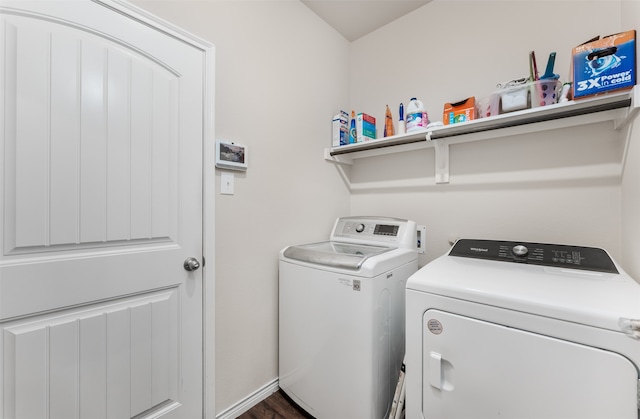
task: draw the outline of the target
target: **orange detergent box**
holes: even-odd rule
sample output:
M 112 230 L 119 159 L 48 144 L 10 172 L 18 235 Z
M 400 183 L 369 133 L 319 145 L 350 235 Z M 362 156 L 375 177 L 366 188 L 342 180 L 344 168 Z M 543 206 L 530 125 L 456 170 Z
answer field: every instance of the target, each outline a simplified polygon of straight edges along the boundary
M 448 125 L 466 121 L 476 119 L 476 107 L 475 98 L 473 96 L 458 102 L 452 103 L 444 103 L 443 120 L 444 125 Z
M 572 50 L 573 84 L 573 99 L 580 98 L 614 90 L 632 88 L 636 83 L 636 30 L 630 30 L 591 41 L 576 47 Z

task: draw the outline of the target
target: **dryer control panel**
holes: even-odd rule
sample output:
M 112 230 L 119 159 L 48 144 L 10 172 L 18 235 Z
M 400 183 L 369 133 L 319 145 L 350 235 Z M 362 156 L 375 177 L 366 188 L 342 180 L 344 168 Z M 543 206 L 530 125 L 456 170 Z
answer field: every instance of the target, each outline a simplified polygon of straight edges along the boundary
M 577 269 L 611 273 L 619 273 L 612 259 L 603 249 L 597 248 L 556 244 L 484 240 L 460 239 L 455 244 L 449 253 L 450 256 L 468 257 L 498 261 L 523 263 L 563 268 Z

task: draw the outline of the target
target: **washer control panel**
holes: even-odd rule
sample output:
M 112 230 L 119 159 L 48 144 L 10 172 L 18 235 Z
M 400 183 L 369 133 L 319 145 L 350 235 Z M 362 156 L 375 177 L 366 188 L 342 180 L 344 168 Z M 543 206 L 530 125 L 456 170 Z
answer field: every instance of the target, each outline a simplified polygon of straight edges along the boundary
M 352 235 L 361 236 L 362 238 L 374 236 L 380 236 L 397 237 L 399 232 L 400 226 L 398 223 L 392 223 L 388 224 L 372 222 L 348 221 L 342 224 L 341 234 L 346 235 Z
M 524 263 L 564 268 L 577 269 L 611 273 L 619 273 L 612 259 L 603 249 L 588 247 L 553 244 L 485 240 L 459 239 L 448 254 L 454 256 L 484 259 L 498 261 Z
M 336 220 L 330 239 L 337 241 L 364 244 L 416 249 L 417 247 L 417 227 L 414 221 L 385 217 L 343 217 Z

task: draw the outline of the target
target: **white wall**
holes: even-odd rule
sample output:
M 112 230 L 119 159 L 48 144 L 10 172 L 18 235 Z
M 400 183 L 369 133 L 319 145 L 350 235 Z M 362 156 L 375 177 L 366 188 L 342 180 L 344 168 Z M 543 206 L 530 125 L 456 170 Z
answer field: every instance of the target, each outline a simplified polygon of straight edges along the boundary
M 640 119 L 636 117 L 635 122 L 622 132 L 623 138 L 628 141 L 628 146 L 622 184 L 622 259 L 625 270 L 640 283 L 640 143 Z M 640 1 L 634 0 L 624 0 L 622 4 L 622 30 L 635 29 L 637 41 L 640 30 Z M 640 51 L 636 45 L 636 52 Z M 640 62 L 636 56 L 636 63 Z
M 489 140 L 452 146 L 450 152 L 451 184 L 434 185 L 434 150 L 430 149 L 356 160 L 351 175 L 353 186 L 352 213 L 371 213 L 411 218 L 427 226 L 427 254 L 421 259 L 421 265 L 446 252 L 449 239 L 457 237 L 506 239 L 588 245 L 607 248 L 617 259 L 621 259 L 621 193 L 619 167 L 624 146 L 611 124 L 601 123 L 572 128 Z M 492 92 L 497 83 L 529 76 L 528 52 L 535 49 L 539 69 L 543 73 L 549 52 L 557 51 L 556 72 L 567 81 L 572 48 L 597 34 L 604 35 L 621 31 L 621 7 L 618 1 L 461 1 L 437 0 L 351 44 L 351 104 L 358 111 L 367 112 L 382 120 L 386 103 L 392 106 L 397 119 L 397 105 L 416 95 L 424 102 L 431 120 L 441 120 L 443 104 L 472 96 L 480 98 Z M 384 181 L 403 179 L 406 188 L 384 188 Z
M 286 245 L 326 239 L 335 218 L 349 213 L 349 193 L 334 166 L 323 161 L 323 149 L 330 145 L 331 117 L 340 109 L 348 105 L 348 42 L 298 1 L 154 1 L 138 0 L 135 4 L 213 43 L 216 47 L 215 130 L 217 138 L 239 142 L 249 147 L 248 172 L 235 174 L 235 196 L 216 194 L 216 412 L 221 412 L 278 377 L 278 251 Z

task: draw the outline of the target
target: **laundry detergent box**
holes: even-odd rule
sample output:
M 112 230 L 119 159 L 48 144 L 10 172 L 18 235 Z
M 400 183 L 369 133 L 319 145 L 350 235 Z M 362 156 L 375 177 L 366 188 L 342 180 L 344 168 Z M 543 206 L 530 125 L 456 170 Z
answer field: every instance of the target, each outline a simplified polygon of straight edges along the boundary
M 362 142 L 371 140 L 376 139 L 376 119 L 372 116 L 365 113 L 358 113 L 356 119 L 357 142 Z
M 453 103 L 444 103 L 443 120 L 444 125 L 448 125 L 471 120 L 476 119 L 476 108 L 475 97 L 473 96 L 463 100 Z
M 349 118 L 347 112 L 340 110 L 340 113 L 334 116 L 332 120 L 332 147 L 336 147 L 348 144 L 349 142 L 348 124 Z
M 608 36 L 594 40 L 573 48 L 572 60 L 573 74 L 573 95 L 574 99 L 595 95 L 608 91 L 632 88 L 636 83 L 636 30 L 632 30 Z

